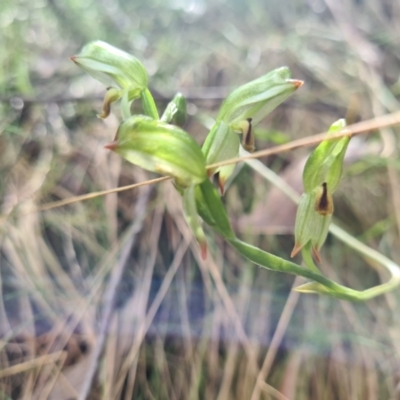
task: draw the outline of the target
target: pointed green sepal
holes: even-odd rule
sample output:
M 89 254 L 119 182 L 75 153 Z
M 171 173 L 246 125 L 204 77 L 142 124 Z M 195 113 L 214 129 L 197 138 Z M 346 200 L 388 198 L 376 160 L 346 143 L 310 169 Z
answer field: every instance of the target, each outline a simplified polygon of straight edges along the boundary
M 178 127 L 155 120 L 145 116 L 132 116 L 123 122 L 118 129 L 115 140 L 105 147 L 114 151 L 132 163 L 150 171 L 173 177 L 180 186 L 187 187 L 200 183 L 205 180 L 207 176 L 205 166 L 205 160 L 200 148 L 190 135 Z
M 130 97 L 139 97 L 142 90 L 148 87 L 148 74 L 142 63 L 135 57 L 121 50 L 102 41 L 95 41 L 87 44 L 78 55 L 71 57 L 71 60 L 87 72 L 93 77 L 107 86 L 117 86 L 122 89 L 126 89 L 130 91 Z
M 267 115 L 281 103 L 289 97 L 298 88 L 303 84 L 303 81 L 291 79 L 290 70 L 286 67 L 282 67 L 274 70 L 259 78 L 237 88 L 226 98 L 221 107 L 216 121 L 222 120 L 228 124 L 236 124 L 251 118 L 254 125 L 261 121 Z

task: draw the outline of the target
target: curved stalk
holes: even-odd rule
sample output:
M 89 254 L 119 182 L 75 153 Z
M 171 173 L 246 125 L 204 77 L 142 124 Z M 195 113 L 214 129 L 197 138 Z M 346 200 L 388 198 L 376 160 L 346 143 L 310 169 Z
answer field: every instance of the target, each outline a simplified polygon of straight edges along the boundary
M 248 259 L 258 265 L 271 270 L 288 273 L 305 277 L 313 280 L 312 284 L 318 284 L 320 285 L 303 291 L 310 292 L 312 291 L 326 294 L 343 299 L 355 300 L 359 300 L 357 291 L 338 284 L 319 273 L 303 267 L 299 265 L 276 256 L 244 242 L 237 238 L 232 229 L 224 207 L 220 198 L 213 184 L 207 179 L 200 184 L 196 193 L 196 204 L 198 212 L 205 222 L 215 229 L 220 235 L 241 254 Z

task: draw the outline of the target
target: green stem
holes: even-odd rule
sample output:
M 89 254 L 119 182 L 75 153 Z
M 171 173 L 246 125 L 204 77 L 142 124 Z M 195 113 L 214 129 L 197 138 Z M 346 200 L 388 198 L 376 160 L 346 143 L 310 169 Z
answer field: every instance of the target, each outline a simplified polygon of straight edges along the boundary
M 217 191 L 208 178 L 195 188 L 195 193 L 197 210 L 202 219 L 218 233 L 222 235 L 227 240 L 236 238 L 229 221 L 227 214 L 220 197 Z
M 131 117 L 131 107 L 132 101 L 129 100 L 129 93 L 126 91 L 123 95 L 121 102 L 121 113 L 123 120 L 125 120 Z
M 256 264 L 271 270 L 288 273 L 305 277 L 320 283 L 323 293 L 344 299 L 357 299 L 357 291 L 345 287 L 338 284 L 323 276 L 319 273 L 283 259 L 244 242 L 236 237 L 230 225 L 229 220 L 221 200 L 215 188 L 208 178 L 203 182 L 197 186 L 195 195 L 197 209 L 203 220 L 207 223 L 241 254 Z
M 354 290 L 338 284 L 318 273 L 310 270 L 292 262 L 288 261 L 264 251 L 254 246 L 252 246 L 236 238 L 234 239 L 227 240 L 238 252 L 256 264 L 267 269 L 301 276 L 312 280 L 319 283 L 313 286 L 313 289 L 303 290 L 298 290 L 310 293 L 320 293 L 347 300 L 363 300 L 369 296 L 370 294 Z
M 146 88 L 141 93 L 141 98 L 143 110 L 145 114 L 146 115 L 151 117 L 152 118 L 157 120 L 160 119 L 159 116 L 158 112 L 153 96 L 152 96 L 150 91 Z

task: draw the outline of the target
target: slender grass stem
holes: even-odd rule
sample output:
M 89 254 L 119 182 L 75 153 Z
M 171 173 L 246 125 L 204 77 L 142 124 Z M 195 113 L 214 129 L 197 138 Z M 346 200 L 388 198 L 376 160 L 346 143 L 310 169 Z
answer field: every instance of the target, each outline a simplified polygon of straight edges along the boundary
M 144 219 L 146 215 L 145 210 L 147 205 L 150 189 L 146 187 L 140 195 L 135 208 L 135 218 L 132 227 L 132 234 L 130 240 L 122 251 L 117 264 L 113 270 L 106 290 L 104 296 L 104 306 L 99 335 L 94 350 L 91 354 L 88 368 L 87 369 L 84 383 L 79 394 L 79 400 L 85 400 L 88 398 L 97 369 L 98 369 L 99 361 L 105 345 L 108 329 L 110 325 L 114 307 L 115 296 L 125 268 L 132 247 L 136 240 L 136 236 L 140 231 L 142 227 Z

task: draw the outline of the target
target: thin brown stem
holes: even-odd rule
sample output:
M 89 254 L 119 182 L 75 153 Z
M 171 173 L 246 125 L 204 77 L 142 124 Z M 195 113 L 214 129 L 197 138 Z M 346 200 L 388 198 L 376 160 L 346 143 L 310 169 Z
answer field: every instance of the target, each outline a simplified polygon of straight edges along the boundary
M 207 166 L 207 169 L 213 169 L 222 166 L 237 163 L 246 160 L 260 158 L 285 152 L 299 148 L 318 144 L 324 140 L 333 140 L 348 136 L 354 136 L 368 133 L 371 131 L 382 128 L 400 124 L 400 112 L 396 112 L 380 117 L 350 125 L 341 131 L 335 134 L 331 134 L 328 138 L 326 136 L 328 132 L 324 132 L 319 134 L 299 139 L 283 145 L 276 146 L 272 148 L 256 152 L 240 157 L 234 158 L 217 163 L 212 164 Z

